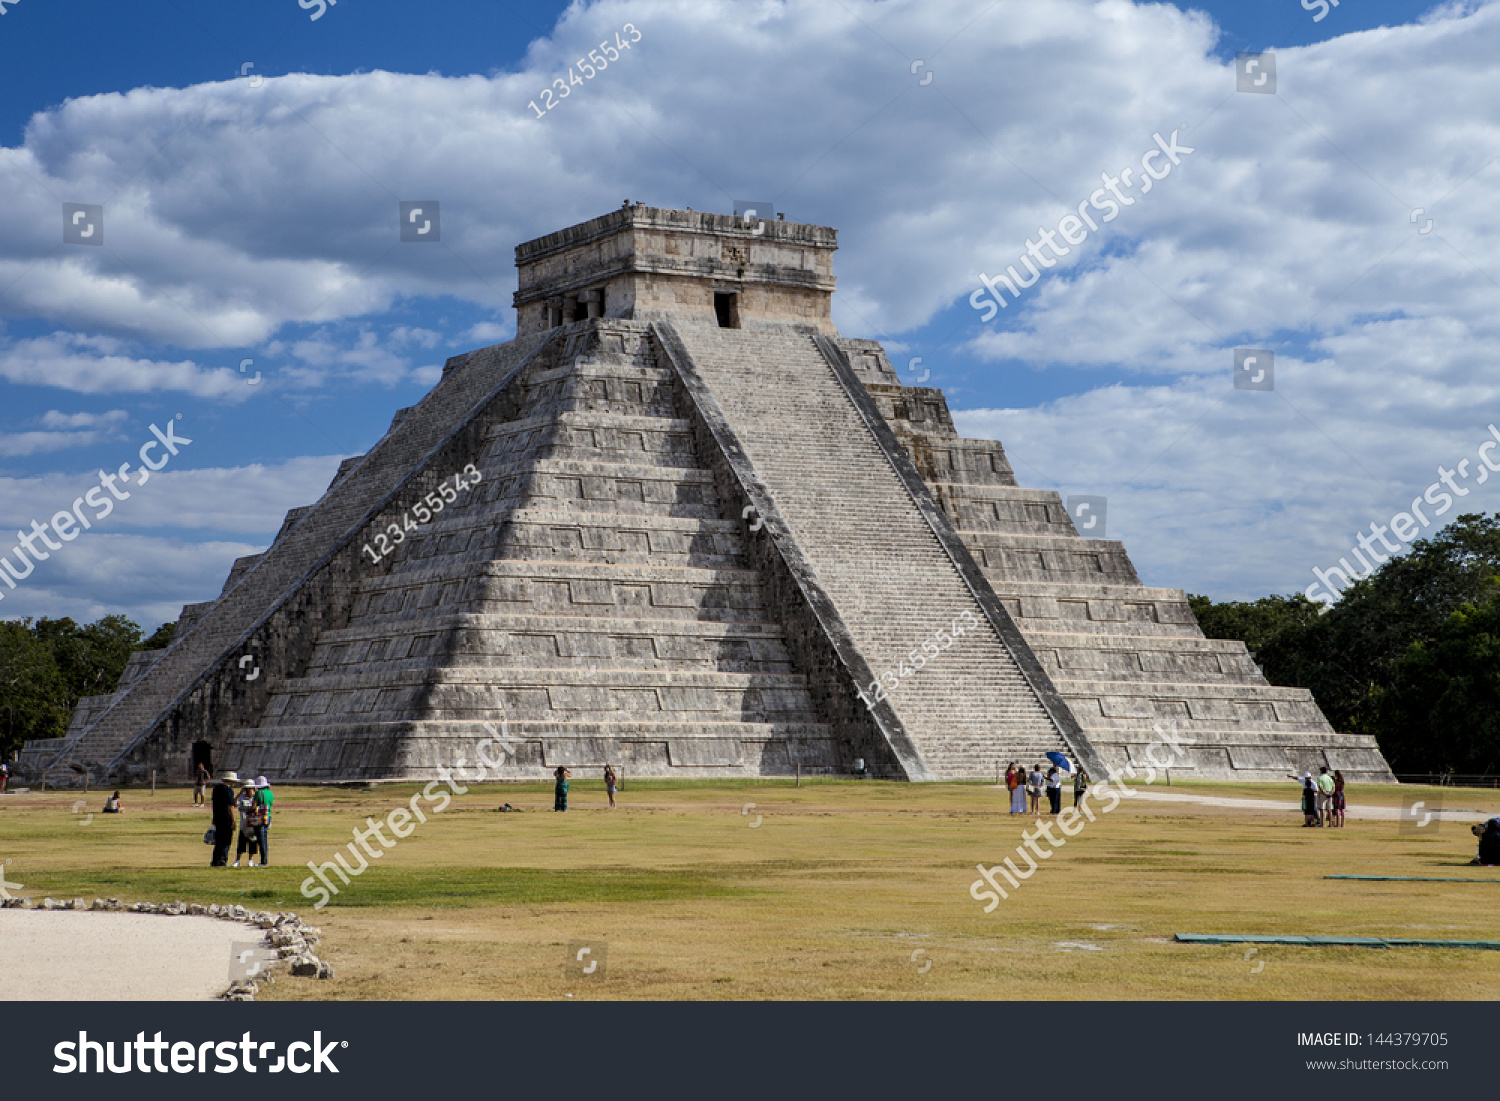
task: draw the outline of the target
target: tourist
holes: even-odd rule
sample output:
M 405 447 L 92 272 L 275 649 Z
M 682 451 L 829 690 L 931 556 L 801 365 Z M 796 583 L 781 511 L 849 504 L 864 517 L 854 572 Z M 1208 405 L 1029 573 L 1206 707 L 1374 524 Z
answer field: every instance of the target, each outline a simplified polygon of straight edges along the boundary
M 261 822 L 258 828 L 258 840 L 260 851 L 260 866 L 265 866 L 269 862 L 268 843 L 268 831 L 271 825 L 274 794 L 266 777 L 262 775 L 256 778 L 256 796 L 262 807 Z
M 240 867 L 240 856 L 245 856 L 246 867 L 253 866 L 253 862 L 259 851 L 258 829 L 259 825 L 259 812 L 263 809 L 256 797 L 256 786 L 252 780 L 243 782 L 236 806 L 240 814 L 240 821 L 234 867 Z
M 1326 765 L 1320 767 L 1320 773 L 1316 780 L 1318 815 L 1320 824 L 1331 827 L 1332 804 L 1335 782 Z
M 610 810 L 616 807 L 615 797 L 617 782 L 617 777 L 614 771 L 607 762 L 604 769 L 604 781 L 608 798 Z
M 211 790 L 211 807 L 213 819 L 214 843 L 211 866 L 222 867 L 227 865 L 229 847 L 233 840 L 235 832 L 234 808 L 235 804 L 235 791 L 232 785 L 238 783 L 237 774 L 231 770 L 221 774 L 218 781 Z
M 106 801 L 103 808 L 103 813 L 108 814 L 115 814 L 122 813 L 122 809 L 119 791 L 115 791 Z
M 0 794 L 6 794 L 8 785 L 9 773 L 8 763 L 0 762 Z
M 1335 770 L 1333 775 L 1334 787 L 1332 802 L 1333 825 L 1342 828 L 1345 824 L 1346 799 L 1345 794 L 1345 780 L 1340 770 Z
M 1479 839 L 1477 853 L 1470 864 L 1482 866 L 1500 866 L 1500 817 L 1489 819 L 1486 823 L 1473 825 L 1470 831 Z
M 1011 762 L 1007 769 L 1005 783 L 1010 796 L 1009 814 L 1023 814 L 1026 808 L 1024 784 L 1024 774 L 1015 761 Z
M 568 780 L 571 776 L 571 772 L 565 766 L 558 766 L 555 772 L 556 781 L 554 811 L 568 811 L 568 797 L 569 787 Z
M 1075 773 L 1073 787 L 1074 799 L 1073 806 L 1078 808 L 1088 788 L 1089 780 L 1086 770 L 1080 766 Z
M 1035 764 L 1027 775 L 1027 792 L 1031 814 L 1039 816 L 1041 813 L 1040 806 L 1043 788 L 1045 783 L 1040 764 Z
M 204 796 L 205 788 L 210 778 L 206 766 L 200 761 L 194 765 L 194 806 L 202 806 L 205 802 Z
M 1048 773 L 1046 780 L 1047 792 L 1049 803 L 1049 813 L 1056 816 L 1061 810 L 1061 796 L 1062 782 L 1060 769 L 1054 765 Z
M 1304 815 L 1304 827 L 1310 827 L 1319 826 L 1317 800 L 1317 789 L 1310 772 L 1305 772 L 1300 778 L 1293 774 L 1291 778 L 1298 781 L 1302 787 L 1301 809 Z

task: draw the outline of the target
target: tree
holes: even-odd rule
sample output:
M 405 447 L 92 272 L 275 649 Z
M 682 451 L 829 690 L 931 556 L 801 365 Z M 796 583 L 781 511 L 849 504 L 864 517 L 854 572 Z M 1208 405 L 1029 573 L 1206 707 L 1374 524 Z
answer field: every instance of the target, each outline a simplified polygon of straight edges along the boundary
M 69 695 L 69 708 L 75 706 L 80 697 L 112 693 L 141 636 L 139 625 L 119 615 L 111 615 L 81 627 L 70 618 L 38 620 L 32 627 L 34 635 L 51 651 Z
M 1468 771 L 1483 771 L 1500 763 L 1486 746 L 1500 750 L 1500 728 L 1491 719 L 1500 715 L 1500 700 L 1489 700 L 1478 672 L 1485 650 L 1483 627 L 1500 597 L 1500 518 L 1467 513 L 1351 585 L 1332 608 L 1321 614 L 1308 614 L 1313 605 L 1300 595 L 1267 597 L 1253 602 L 1216 604 L 1205 597 L 1190 597 L 1195 614 L 1208 637 L 1239 637 L 1254 650 L 1270 683 L 1308 688 L 1336 731 L 1373 735 L 1395 768 L 1417 771 L 1440 771 L 1436 761 L 1466 761 Z M 1469 660 L 1464 679 L 1446 680 L 1431 665 L 1437 653 Z M 1422 692 L 1440 692 L 1449 703 L 1441 721 L 1421 721 Z M 1457 749 L 1450 743 L 1459 728 L 1478 741 Z M 1454 700 L 1481 709 L 1463 720 Z
M 164 649 L 170 645 L 176 628 L 176 621 L 164 623 L 150 636 L 136 646 L 136 650 L 141 651 Z
M 1443 772 L 1478 774 L 1500 772 L 1500 598 L 1477 607 L 1467 604 L 1448 616 L 1435 639 L 1414 641 L 1393 664 L 1391 682 L 1377 694 L 1376 702 L 1383 736 L 1380 744 L 1393 770 L 1412 773 Z
M 7 759 L 24 741 L 62 736 L 66 731 L 71 709 L 64 683 L 51 652 L 34 634 L 29 620 L 0 621 L 0 759 Z
M 1288 596 L 1271 595 L 1251 602 L 1228 602 L 1216 604 L 1207 596 L 1189 595 L 1189 603 L 1206 637 L 1218 639 L 1240 639 L 1251 651 L 1260 652 L 1281 637 L 1303 631 L 1319 618 L 1320 606 L 1299 593 Z

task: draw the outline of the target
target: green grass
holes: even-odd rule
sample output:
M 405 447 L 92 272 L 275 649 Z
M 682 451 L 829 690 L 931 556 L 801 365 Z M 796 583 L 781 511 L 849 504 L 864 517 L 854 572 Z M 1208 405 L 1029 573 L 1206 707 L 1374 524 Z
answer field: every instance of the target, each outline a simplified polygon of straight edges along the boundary
M 915 998 L 1495 999 L 1500 996 L 1500 957 L 1479 951 L 1261 947 L 1254 972 L 1238 947 L 1173 944 L 1173 933 L 1252 933 L 1494 939 L 1493 900 L 1486 884 L 1328 881 L 1326 873 L 1500 877 L 1500 871 L 1466 867 L 1474 843 L 1464 824 L 1451 821 L 1424 835 L 1398 834 L 1396 822 L 1352 819 L 1346 830 L 1303 830 L 1299 814 L 1128 800 L 1068 842 L 990 915 L 968 895 L 976 863 L 998 864 L 1033 820 L 1007 816 L 1002 793 L 978 784 L 909 785 L 810 778 L 802 782 L 628 780 L 617 811 L 608 811 L 598 781 L 574 781 L 570 813 L 553 814 L 548 783 L 476 788 L 417 828 L 317 912 L 301 891 L 309 861 L 327 862 L 366 821 L 408 803 L 422 785 L 278 788 L 270 869 L 210 869 L 201 836 L 208 819 L 183 789 L 124 793 L 126 814 L 77 825 L 71 792 L 0 799 L 0 858 L 30 896 L 234 903 L 298 912 L 324 929 L 323 953 L 339 970 L 335 982 L 283 981 L 262 996 L 280 998 Z M 1271 785 L 1173 784 L 1171 792 L 1295 801 L 1291 782 Z M 566 945 L 579 939 L 609 944 L 606 977 L 585 980 L 566 968 Z M 1500 792 L 1427 789 L 1421 794 L 1485 817 L 1500 812 Z M 1411 789 L 1356 789 L 1351 803 L 1395 807 Z M 525 808 L 521 814 L 494 813 L 503 800 Z

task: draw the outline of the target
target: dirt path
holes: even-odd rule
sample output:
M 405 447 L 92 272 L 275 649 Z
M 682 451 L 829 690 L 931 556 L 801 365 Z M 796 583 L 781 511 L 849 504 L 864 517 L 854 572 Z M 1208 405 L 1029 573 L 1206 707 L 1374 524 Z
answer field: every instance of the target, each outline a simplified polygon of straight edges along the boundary
M 1162 791 L 1134 785 L 1130 788 L 1134 795 L 1149 802 L 1182 803 L 1236 809 L 1258 810 L 1279 813 L 1300 812 L 1300 799 L 1284 800 L 1240 798 L 1188 794 Z M 1473 823 L 1483 821 L 1496 815 L 1492 811 L 1470 808 L 1423 809 L 1421 813 L 1437 820 Z M 1347 819 L 1399 821 L 1403 816 L 1402 808 L 1397 807 L 1349 804 L 1346 811 Z M 987 785 L 993 790 L 1005 790 L 994 785 Z
M 150 915 L 87 911 L 48 911 L 0 909 L 0 945 L 5 946 L 0 964 L 0 1000 L 211 1000 L 227 989 L 233 945 L 260 943 L 263 931 L 247 925 L 207 917 Z

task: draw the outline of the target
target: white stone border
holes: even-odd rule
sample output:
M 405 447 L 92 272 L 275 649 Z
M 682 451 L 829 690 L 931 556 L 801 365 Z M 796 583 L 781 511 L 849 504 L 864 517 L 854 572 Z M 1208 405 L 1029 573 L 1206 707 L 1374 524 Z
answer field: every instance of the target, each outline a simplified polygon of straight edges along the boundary
M 279 962 L 286 962 L 290 975 L 323 979 L 334 978 L 333 968 L 313 953 L 321 938 L 321 929 L 305 924 L 295 913 L 252 910 L 240 905 L 201 904 L 176 901 L 169 903 L 138 902 L 126 905 L 116 898 L 105 899 L 97 898 L 90 905 L 85 899 L 61 900 L 48 897 L 36 902 L 26 897 L 0 899 L 0 908 L 50 910 L 72 910 L 113 911 L 172 916 L 206 916 L 253 925 L 265 930 L 264 944 L 276 953 Z M 223 1000 L 244 1001 L 253 1000 L 259 989 L 258 982 L 244 980 L 235 982 L 219 997 Z

